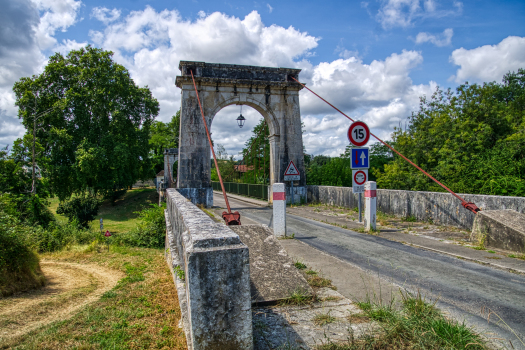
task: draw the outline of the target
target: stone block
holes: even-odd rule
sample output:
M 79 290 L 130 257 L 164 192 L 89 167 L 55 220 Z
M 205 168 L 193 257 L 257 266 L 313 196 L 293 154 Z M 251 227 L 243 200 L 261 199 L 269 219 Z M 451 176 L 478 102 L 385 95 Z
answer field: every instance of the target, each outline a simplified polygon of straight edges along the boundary
M 188 347 L 193 350 L 210 349 L 253 349 L 248 247 L 242 243 L 238 235 L 225 225 L 216 223 L 186 198 L 174 189 L 166 189 L 167 221 L 166 253 L 177 286 L 181 308 Z M 183 274 L 184 282 L 177 275 L 177 270 Z M 179 291 L 182 282 L 184 291 Z
M 525 215 L 512 210 L 484 210 L 477 213 L 474 222 L 470 240 L 478 244 L 482 244 L 486 247 L 496 248 L 518 252 L 525 253 Z
M 176 189 L 179 193 L 188 199 L 195 205 L 203 205 L 208 208 L 211 208 L 213 205 L 213 187 L 206 187 L 204 188 L 182 188 Z
M 243 225 L 230 227 L 234 232 L 238 234 L 242 242 L 248 246 L 250 253 L 250 276 L 252 303 L 259 305 L 269 303 L 288 298 L 292 292 L 299 289 L 308 293 L 313 293 L 305 278 L 300 274 L 294 265 L 292 260 L 268 227 L 264 225 Z

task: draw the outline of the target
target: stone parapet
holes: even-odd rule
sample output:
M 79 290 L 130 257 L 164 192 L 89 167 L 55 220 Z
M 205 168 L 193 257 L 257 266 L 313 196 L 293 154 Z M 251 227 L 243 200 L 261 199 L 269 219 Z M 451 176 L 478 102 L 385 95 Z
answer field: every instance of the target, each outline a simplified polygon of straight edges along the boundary
M 215 223 L 207 215 L 174 189 L 166 189 L 167 208 L 166 213 L 167 234 L 166 239 L 166 257 L 177 287 L 182 314 L 182 325 L 185 330 L 188 348 L 192 350 L 211 349 L 253 349 L 249 265 L 249 254 L 247 246 L 242 243 L 238 235 L 225 225 Z
M 430 221 L 437 224 L 455 226 L 471 230 L 476 215 L 463 208 L 459 200 L 448 193 L 416 191 L 377 189 L 377 211 L 398 216 L 414 216 L 417 220 Z M 351 187 L 321 186 L 308 185 L 307 190 L 308 202 L 316 202 L 350 208 L 355 208 L 358 204 L 358 195 L 353 193 Z M 521 213 L 525 213 L 525 197 L 513 197 L 482 195 L 460 194 L 465 200 L 474 203 L 483 210 L 490 210 L 511 209 Z

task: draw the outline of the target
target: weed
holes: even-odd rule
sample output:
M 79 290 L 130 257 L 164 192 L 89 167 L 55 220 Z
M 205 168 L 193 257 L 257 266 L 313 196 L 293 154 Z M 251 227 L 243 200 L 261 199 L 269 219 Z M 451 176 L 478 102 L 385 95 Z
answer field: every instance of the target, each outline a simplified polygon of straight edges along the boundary
M 316 275 L 319 273 L 316 271 L 312 270 L 308 270 L 304 272 L 308 275 Z
M 319 325 L 317 326 L 322 326 L 326 324 L 332 323 L 336 321 L 336 318 L 330 315 L 330 312 L 329 312 L 325 314 L 317 314 L 313 319 L 314 324 Z
M 307 280 L 310 286 L 315 287 L 330 287 L 331 285 L 331 280 L 329 279 L 324 278 L 317 275 L 316 275 L 309 277 Z
M 489 250 L 486 252 L 494 254 L 495 252 L 496 254 L 496 252 L 492 250 Z
M 317 297 L 309 295 L 308 291 L 304 289 L 300 288 L 298 288 L 291 292 L 289 297 L 280 301 L 279 305 L 297 305 L 299 306 L 309 304 L 315 301 Z
M 489 349 L 483 339 L 464 324 L 446 318 L 439 312 L 435 306 L 436 301 L 428 303 L 423 296 L 418 292 L 414 294 L 406 291 L 401 291 L 401 309 L 393 308 L 394 298 L 387 303 L 377 302 L 367 299 L 357 304 L 364 311 L 360 318 L 375 320 L 378 324 L 380 331 L 375 334 L 362 337 L 357 339 L 352 336 L 346 343 L 330 343 L 320 346 L 319 350 L 353 350 L 376 349 L 390 349 L 394 350 L 407 349 Z M 351 315 L 349 319 L 355 316 Z
M 180 280 L 185 281 L 185 270 L 181 268 L 182 267 L 178 265 L 174 268 L 176 275 Z
M 404 222 L 416 222 L 417 220 L 418 219 L 414 216 L 412 215 L 408 215 L 406 216 L 401 218 L 401 221 Z
M 299 261 L 298 261 L 294 263 L 294 265 L 296 268 L 300 270 L 305 269 L 308 267 L 303 263 Z

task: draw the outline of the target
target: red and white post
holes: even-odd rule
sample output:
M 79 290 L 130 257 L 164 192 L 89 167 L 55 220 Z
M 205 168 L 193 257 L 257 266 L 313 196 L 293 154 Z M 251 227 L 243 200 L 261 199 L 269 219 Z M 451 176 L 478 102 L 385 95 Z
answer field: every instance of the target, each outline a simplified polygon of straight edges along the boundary
M 272 188 L 273 208 L 273 227 L 274 235 L 278 237 L 286 236 L 286 189 L 284 183 L 274 183 Z
M 367 181 L 365 184 L 365 223 L 364 221 L 365 231 L 376 230 L 376 214 L 377 200 L 376 181 Z

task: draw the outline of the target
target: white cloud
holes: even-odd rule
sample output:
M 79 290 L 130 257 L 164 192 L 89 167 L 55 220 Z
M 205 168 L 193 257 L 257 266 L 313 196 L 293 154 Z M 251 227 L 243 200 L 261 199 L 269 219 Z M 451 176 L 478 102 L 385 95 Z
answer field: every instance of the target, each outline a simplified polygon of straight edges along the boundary
M 267 5 L 269 13 L 272 13 L 273 11 L 273 7 L 269 4 L 267 2 L 266 6 Z
M 525 68 L 525 37 L 509 36 L 496 45 L 487 45 L 475 48 L 470 50 L 462 48 L 454 50 L 450 58 L 451 62 L 460 67 L 452 78 L 459 83 L 467 81 L 482 82 L 497 81 L 501 81 L 504 75 L 510 71 L 516 71 L 520 68 Z
M 39 24 L 36 29 L 36 38 L 39 45 L 42 50 L 49 49 L 57 42 L 54 36 L 56 30 L 59 29 L 64 32 L 71 26 L 77 22 L 77 15 L 81 5 L 81 0 L 32 0 L 37 9 L 42 13 Z
M 425 32 L 421 32 L 416 36 L 415 43 L 420 44 L 430 42 L 439 47 L 447 46 L 451 44 L 451 40 L 453 35 L 453 28 L 446 28 L 442 34 L 435 35 Z
M 91 16 L 104 23 L 105 24 L 107 24 L 116 20 L 120 17 L 121 11 L 115 8 L 111 10 L 105 7 L 95 7 L 92 11 Z
M 398 122 L 404 122 L 411 112 L 418 109 L 419 97 L 423 95 L 430 96 L 436 87 L 436 83 L 431 82 L 427 85 L 413 85 L 409 75 L 411 70 L 419 65 L 423 59 L 420 53 L 415 51 L 404 51 L 400 54 L 393 53 L 383 61 L 375 60 L 368 64 L 364 64 L 361 60 L 354 57 L 323 63 L 304 71 L 305 75 L 300 78 L 314 91 L 325 98 L 355 120 L 362 120 L 368 123 L 374 134 L 383 139 L 389 138 L 394 126 L 398 126 Z M 306 132 L 304 136 L 306 148 L 309 153 L 337 156 L 343 152 L 347 144 L 346 131 L 351 122 L 340 114 L 333 114 L 334 110 L 304 88 L 300 93 L 301 103 L 301 110 Z
M 409 73 L 423 61 L 422 54 L 416 51 L 404 51 L 392 54 L 386 58 L 365 63 L 356 52 L 339 49 L 342 58 L 331 62 L 324 62 L 314 66 L 307 59 L 313 55 L 320 39 L 292 27 L 285 28 L 277 25 L 264 25 L 258 12 L 251 12 L 242 19 L 217 12 L 209 14 L 202 12 L 193 20 L 183 19 L 177 11 L 156 11 L 149 6 L 141 11 L 135 11 L 126 16 L 109 21 L 103 31 L 90 31 L 90 38 L 94 44 L 115 53 L 114 59 L 128 68 L 133 79 L 140 86 L 148 85 L 161 107 L 159 119 L 167 122 L 180 107 L 180 92 L 174 85 L 175 77 L 180 74 L 178 66 L 180 60 L 192 60 L 265 66 L 302 68 L 300 79 L 352 117 L 368 122 L 373 132 L 387 139 L 395 125 L 409 117 L 411 110 L 417 109 L 420 95 L 431 93 L 436 84 L 413 86 Z M 347 144 L 346 131 L 350 122 L 338 114 L 309 92 L 302 90 L 300 94 L 302 119 L 305 124 L 304 142 L 308 153 L 336 156 L 343 152 Z M 212 125 L 213 139 L 225 146 L 229 154 L 237 154 L 250 134 L 251 130 L 261 117 L 256 111 L 248 108 L 242 110 L 248 121 L 243 129 L 238 129 L 235 121 L 239 112 L 239 106 L 230 106 L 219 112 Z M 45 59 L 38 49 L 36 42 L 37 33 L 29 35 L 33 42 L 23 54 L 33 58 L 33 64 L 21 69 L 3 85 L 6 89 L 0 91 L 1 104 L 0 143 L 11 143 L 20 126 L 8 120 L 16 120 L 16 109 L 13 105 L 14 97 L 8 89 L 20 77 L 37 73 Z M 72 40 L 64 40 L 58 44 L 54 42 L 53 46 L 63 54 L 86 44 Z M 13 70 L 4 64 L 0 69 Z M 433 5 L 429 3 L 424 6 L 430 10 Z M 48 31 L 50 38 L 54 40 L 52 31 Z M 54 28 L 61 28 L 56 21 Z M 106 16 L 112 16 L 110 12 L 105 11 Z M 0 79 L 6 78 L 0 73 Z M 4 126 L 5 121 L 10 125 Z
M 384 29 L 390 29 L 396 27 L 408 27 L 413 25 L 414 20 L 421 18 L 430 18 L 428 17 L 439 18 L 447 16 L 462 14 L 462 3 L 457 1 L 453 1 L 452 8 L 440 10 L 437 3 L 433 0 L 426 0 L 422 1 L 418 0 L 382 0 L 380 8 L 377 14 L 376 18 L 381 24 Z

